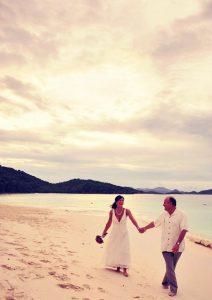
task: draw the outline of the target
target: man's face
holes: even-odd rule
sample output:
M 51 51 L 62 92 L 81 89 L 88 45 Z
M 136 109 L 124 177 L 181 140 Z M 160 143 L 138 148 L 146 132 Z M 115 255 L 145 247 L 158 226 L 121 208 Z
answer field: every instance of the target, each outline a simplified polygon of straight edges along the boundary
M 164 204 L 163 205 L 165 210 L 169 212 L 173 207 L 173 204 L 170 202 L 170 198 L 168 196 L 166 199 L 165 197 Z

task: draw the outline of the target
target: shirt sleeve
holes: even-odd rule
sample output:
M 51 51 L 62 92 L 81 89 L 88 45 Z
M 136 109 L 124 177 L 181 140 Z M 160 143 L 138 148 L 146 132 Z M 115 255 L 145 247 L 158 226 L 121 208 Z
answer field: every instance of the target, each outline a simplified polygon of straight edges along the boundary
M 164 219 L 164 213 L 162 213 L 154 222 L 155 227 L 157 227 L 161 226 L 162 223 Z
M 181 219 L 180 226 L 181 230 L 187 230 L 188 231 L 189 230 L 188 225 L 188 223 L 186 215 L 183 213 L 182 214 L 182 218 Z

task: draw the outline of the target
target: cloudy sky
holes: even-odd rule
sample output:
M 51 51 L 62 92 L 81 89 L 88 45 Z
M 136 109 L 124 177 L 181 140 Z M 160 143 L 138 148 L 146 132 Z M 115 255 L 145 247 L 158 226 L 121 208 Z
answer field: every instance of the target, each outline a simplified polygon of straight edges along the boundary
M 203 0 L 65 0 L 0 0 L 0 153 L 1 165 L 18 169 L 50 182 L 66 181 L 74 178 L 91 179 L 131 187 L 153 187 L 162 186 L 189 191 L 212 188 L 212 10 L 212 1 Z

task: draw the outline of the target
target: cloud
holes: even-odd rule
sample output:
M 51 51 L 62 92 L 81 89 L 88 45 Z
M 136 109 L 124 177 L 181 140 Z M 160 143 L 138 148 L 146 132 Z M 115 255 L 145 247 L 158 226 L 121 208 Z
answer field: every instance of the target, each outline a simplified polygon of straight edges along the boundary
M 202 110 L 201 112 L 197 109 L 187 111 L 181 101 L 177 102 L 172 99 L 161 100 L 154 105 L 138 111 L 130 117 L 123 119 L 118 119 L 113 116 L 109 117 L 109 116 L 102 117 L 92 119 L 92 116 L 87 115 L 86 118 L 80 118 L 70 125 L 72 132 L 84 132 L 88 134 L 93 132 L 101 134 L 104 140 L 104 135 L 113 136 L 124 135 L 136 138 L 136 135 L 146 134 L 151 136 L 156 140 L 157 140 L 164 136 L 168 137 L 171 141 L 181 136 L 181 140 L 186 139 L 203 138 L 206 140 L 210 141 L 212 132 L 211 129 L 212 110 Z M 92 139 L 92 136 L 87 136 Z M 100 135 L 99 138 L 101 140 Z
M 2 69 L 7 67 L 11 67 L 15 65 L 18 66 L 20 66 L 26 63 L 25 59 L 23 55 L 5 51 L 0 51 L 0 66 Z
M 0 103 L 1 109 L 0 113 L 3 117 L 7 117 L 8 118 L 10 116 L 15 117 L 19 115 L 29 111 L 29 110 L 28 106 L 22 103 L 17 103 L 14 99 L 10 98 L 2 97 L 0 95 Z
M 181 140 L 189 138 L 191 139 L 195 137 L 205 137 L 205 139 L 210 139 L 212 133 L 210 124 L 212 116 L 212 110 L 204 110 L 198 114 L 197 110 L 192 111 L 186 110 L 183 104 L 180 103 L 182 101 L 176 102 L 172 99 L 164 101 L 160 100 L 156 105 L 151 107 L 151 110 L 143 113 L 141 113 L 140 117 L 135 118 L 134 123 L 137 124 L 135 127 L 145 129 L 150 133 L 159 138 L 165 134 L 167 136 L 171 139 L 175 139 L 177 136 L 181 136 Z M 133 122 L 130 123 L 133 124 Z
M 19 147 L 25 144 L 25 146 L 29 147 L 29 148 L 34 146 L 37 147 L 45 145 L 52 145 L 56 143 L 56 136 L 54 141 L 54 136 L 51 136 L 51 132 L 47 132 L 43 131 L 43 134 L 40 134 L 40 131 L 36 130 L 32 131 L 33 130 L 16 130 L 12 129 L 14 130 L 0 130 L 1 140 L 2 144 L 6 144 L 6 148 L 10 143 Z
M 3 78 L 0 78 L 0 84 L 2 88 L 2 89 L 5 93 L 9 92 L 11 95 L 11 92 L 14 96 L 19 98 L 18 102 L 23 102 L 23 98 L 27 106 L 31 105 L 31 109 L 33 109 L 33 105 L 37 106 L 37 108 L 42 108 L 46 109 L 48 106 L 46 101 L 40 94 L 39 96 L 39 92 L 37 89 L 32 83 L 26 82 L 23 81 L 11 76 L 7 76 Z M 21 104 L 19 105 L 22 107 L 26 105 Z M 18 106 L 18 104 L 15 105 Z
M 157 183 L 179 183 L 189 185 L 203 179 L 210 178 L 211 160 L 211 76 L 211 2 L 188 0 L 188 2 L 163 0 L 157 1 L 120 1 L 83 0 L 75 1 L 66 0 L 62 3 L 58 0 L 48 1 L 0 0 L 0 53 L 1 75 L 0 81 L 1 95 L 0 99 L 1 153 L 2 161 L 5 165 L 25 170 L 44 179 L 55 181 L 73 177 L 90 178 L 125 185 L 139 186 L 143 183 L 153 186 Z
M 56 27 L 48 30 L 48 25 L 49 15 L 48 6 L 42 5 L 35 1 L 29 1 L 25 2 L 20 0 L 15 3 L 11 1 L 1 4 L 2 8 L 2 13 L 0 20 L 1 28 L 0 26 L 1 50 L 0 57 L 9 56 L 14 59 L 18 66 L 21 62 L 24 67 L 34 64 L 34 68 L 36 68 L 36 64 L 43 65 L 43 67 L 57 57 L 58 51 L 58 35 L 55 31 Z M 8 66 L 10 63 L 8 60 Z
M 211 12 L 211 2 L 206 2 L 199 11 L 183 18 L 179 18 L 173 21 L 170 28 L 167 28 L 161 31 L 156 38 L 155 43 L 154 49 L 152 53 L 153 57 L 157 60 L 164 61 L 164 65 L 173 63 L 176 64 L 176 60 L 192 60 L 196 57 L 201 57 L 205 53 L 209 54 L 211 51 L 211 41 L 210 37 L 212 32 L 212 19 L 210 18 Z

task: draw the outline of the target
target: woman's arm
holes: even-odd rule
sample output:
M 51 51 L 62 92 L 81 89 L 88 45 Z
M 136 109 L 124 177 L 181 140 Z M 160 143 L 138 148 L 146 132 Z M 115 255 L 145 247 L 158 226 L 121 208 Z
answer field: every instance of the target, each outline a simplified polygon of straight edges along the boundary
M 154 222 L 151 222 L 145 226 L 140 228 L 139 231 L 140 233 L 144 233 L 146 230 L 154 228 L 155 226 Z
M 109 213 L 109 218 L 103 231 L 102 236 L 103 237 L 105 237 L 107 233 L 107 231 L 110 227 L 112 223 L 112 209 Z
M 131 221 L 138 230 L 139 230 L 139 227 L 137 222 L 133 216 L 130 210 L 128 209 L 126 209 L 127 213 L 127 217 L 128 215 Z

